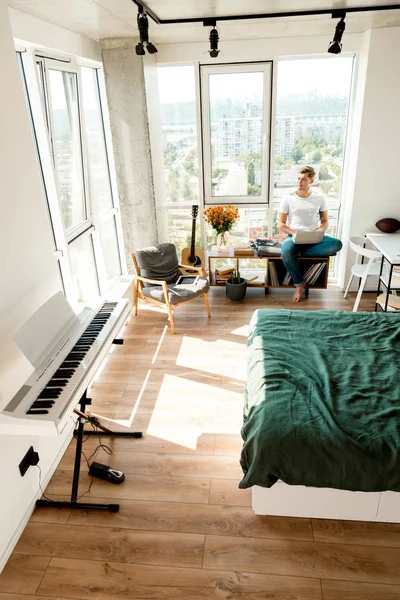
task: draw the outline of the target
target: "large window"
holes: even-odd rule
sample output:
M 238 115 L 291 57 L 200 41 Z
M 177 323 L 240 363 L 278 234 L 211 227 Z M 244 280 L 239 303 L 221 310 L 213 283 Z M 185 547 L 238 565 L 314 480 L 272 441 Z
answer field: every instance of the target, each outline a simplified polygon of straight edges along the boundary
M 319 59 L 277 60 L 277 76 L 275 88 L 276 112 L 272 114 L 272 64 L 268 62 L 233 65 L 204 66 L 200 68 L 199 96 L 196 101 L 195 69 L 189 66 L 158 68 L 164 153 L 164 165 L 167 200 L 166 210 L 170 239 L 179 249 L 189 245 L 192 222 L 190 204 L 199 202 L 200 214 L 205 205 L 232 204 L 240 208 L 240 217 L 231 234 L 234 243 L 241 243 L 259 236 L 278 235 L 277 222 L 279 205 L 283 196 L 295 190 L 298 172 L 303 165 L 310 164 L 316 169 L 314 189 L 327 196 L 329 209 L 329 235 L 337 236 L 341 199 L 340 194 L 352 78 L 353 57 L 328 57 Z M 200 217 L 195 242 L 208 250 L 215 244 L 215 232 Z M 274 120 L 274 140 L 270 139 L 270 121 Z M 335 261 L 331 260 L 330 276 L 335 276 Z M 200 153 L 198 147 L 197 130 L 200 138 Z
M 269 125 L 271 110 L 271 91 L 272 71 L 271 62 L 258 64 L 227 66 L 203 66 L 201 71 L 203 119 L 204 191 L 206 204 L 268 203 L 269 177 Z
M 352 77 L 353 57 L 333 58 L 284 60 L 278 62 L 275 140 L 274 195 L 273 201 L 272 230 L 273 235 L 278 235 L 277 219 L 280 202 L 283 196 L 295 190 L 298 171 L 304 164 L 312 165 L 317 173 L 313 189 L 327 196 L 329 211 L 329 222 L 328 235 L 336 236 L 341 200 L 340 193 Z M 334 274 L 334 260 L 331 264 L 331 275 Z
M 167 203 L 197 203 L 199 198 L 199 174 L 197 140 L 196 109 L 194 67 L 184 66 L 182 67 L 162 67 L 158 69 L 158 74 L 164 158 L 164 166 Z
M 99 69 L 78 65 L 73 59 L 59 60 L 36 57 L 33 52 L 29 51 L 20 56 L 23 78 L 42 170 L 55 244 L 55 257 L 59 262 L 65 292 L 72 303 L 85 302 L 106 293 L 122 272 L 122 266 L 119 239 L 120 222 L 111 176 L 101 102 Z
M 196 97 L 195 74 L 193 66 L 180 66 L 176 67 L 158 67 L 158 80 L 164 159 L 164 169 L 169 239 L 176 245 L 179 259 L 183 248 L 190 247 L 192 229 L 191 206 L 199 203 L 199 173 L 200 169 L 198 153 L 197 121 L 196 116 Z M 200 215 L 197 220 L 196 227 L 196 245 L 201 246 Z

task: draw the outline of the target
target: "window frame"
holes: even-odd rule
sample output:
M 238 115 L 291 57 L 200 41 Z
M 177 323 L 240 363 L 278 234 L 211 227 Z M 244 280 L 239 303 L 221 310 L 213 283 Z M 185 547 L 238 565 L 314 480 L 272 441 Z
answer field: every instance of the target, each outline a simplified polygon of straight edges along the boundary
M 16 47 L 20 62 L 24 92 L 27 98 L 27 106 L 30 113 L 33 135 L 37 150 L 38 163 L 42 173 L 44 191 L 47 204 L 49 219 L 55 246 L 54 255 L 59 265 L 62 286 L 65 294 L 73 305 L 78 306 L 69 256 L 69 245 L 82 236 L 90 235 L 93 250 L 96 276 L 101 296 L 105 296 L 118 279 L 127 273 L 125 257 L 114 161 L 112 151 L 110 124 L 104 111 L 107 105 L 102 65 L 93 61 L 83 61 L 64 56 L 48 56 L 32 47 L 26 48 Z M 64 225 L 60 201 L 60 189 L 55 162 L 53 138 L 54 126 L 51 108 L 51 95 L 48 89 L 48 69 L 74 73 L 76 77 L 80 143 L 82 166 L 82 181 L 86 214 L 85 220 L 67 232 Z M 112 202 L 112 207 L 98 215 L 93 210 L 90 197 L 84 110 L 83 111 L 81 70 L 82 66 L 95 70 L 106 156 Z M 120 273 L 110 280 L 107 279 L 99 232 L 99 222 L 114 219 L 116 233 Z
M 199 64 L 200 72 L 201 118 L 199 122 L 201 125 L 199 129 L 202 143 L 202 150 L 201 154 L 202 162 L 203 190 L 204 206 L 233 204 L 239 206 L 269 204 L 270 198 L 271 174 L 271 160 L 273 145 L 271 131 L 273 104 L 274 60 L 266 61 L 231 63 L 221 63 L 216 65 L 204 64 Z M 247 73 L 261 72 L 263 73 L 263 99 L 262 164 L 261 194 L 257 196 L 212 196 L 211 126 L 210 115 L 210 96 L 209 75 Z

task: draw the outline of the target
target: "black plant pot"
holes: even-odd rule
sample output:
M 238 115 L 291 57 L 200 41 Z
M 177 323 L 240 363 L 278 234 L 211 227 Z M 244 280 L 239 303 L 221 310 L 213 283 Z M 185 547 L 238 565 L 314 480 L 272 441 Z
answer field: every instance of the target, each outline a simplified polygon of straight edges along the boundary
M 241 277 L 239 283 L 234 283 L 232 279 L 228 279 L 226 282 L 226 293 L 230 301 L 235 302 L 241 302 L 245 298 L 247 286 L 247 280 Z

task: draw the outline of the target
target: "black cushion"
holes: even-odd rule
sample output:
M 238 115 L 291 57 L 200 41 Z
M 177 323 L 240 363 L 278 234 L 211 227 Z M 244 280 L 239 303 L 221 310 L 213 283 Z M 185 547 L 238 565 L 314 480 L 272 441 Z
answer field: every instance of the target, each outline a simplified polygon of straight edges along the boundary
M 140 270 L 140 276 L 151 279 L 165 281 L 168 283 L 174 283 L 178 278 L 180 274 L 177 255 L 175 246 L 171 243 L 165 243 L 155 246 L 147 247 L 136 252 L 136 257 Z M 145 283 L 145 287 L 153 284 Z

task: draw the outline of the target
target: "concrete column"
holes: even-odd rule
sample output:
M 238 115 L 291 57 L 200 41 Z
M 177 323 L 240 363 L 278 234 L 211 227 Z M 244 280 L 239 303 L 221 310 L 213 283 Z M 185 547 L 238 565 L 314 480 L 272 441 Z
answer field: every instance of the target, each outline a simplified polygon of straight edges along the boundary
M 145 83 L 142 57 L 135 55 L 136 38 L 118 38 L 102 40 L 101 45 L 114 154 L 126 257 L 129 272 L 134 272 L 130 255 L 133 250 L 158 243 L 155 204 L 151 163 Z

